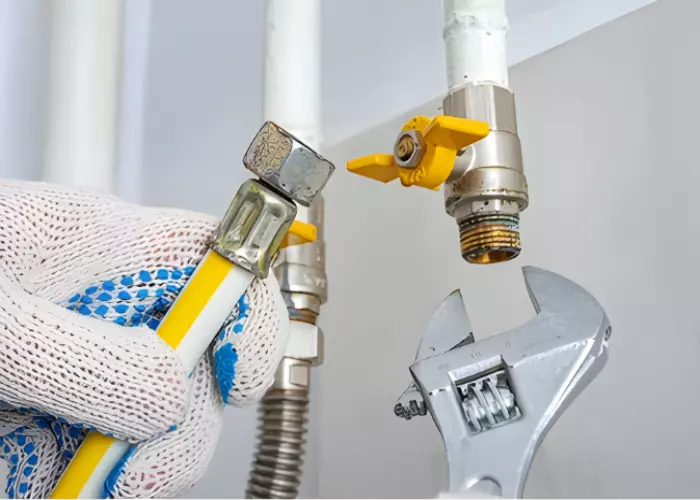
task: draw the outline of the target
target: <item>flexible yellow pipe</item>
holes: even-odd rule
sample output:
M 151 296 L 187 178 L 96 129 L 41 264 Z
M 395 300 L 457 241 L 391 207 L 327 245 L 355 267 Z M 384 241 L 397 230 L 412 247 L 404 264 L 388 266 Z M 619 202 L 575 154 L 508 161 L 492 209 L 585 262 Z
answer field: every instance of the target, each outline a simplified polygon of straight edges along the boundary
M 189 374 L 217 333 L 254 277 L 251 273 L 237 266 L 211 249 L 204 257 L 164 318 L 156 332 L 166 343 L 174 349 Z M 104 498 L 105 482 L 110 473 L 130 448 L 130 444 L 105 436 L 93 431 L 88 434 L 52 493 L 51 498 L 75 499 L 80 498 Z
M 255 277 L 253 273 L 235 264 L 215 251 L 210 249 L 205 255 L 157 328 L 156 334 L 173 349 L 188 373 L 192 373 L 198 361 L 205 352 L 239 300 Z M 52 492 L 51 498 L 75 499 L 80 498 L 105 498 L 106 492 L 105 483 L 110 475 L 125 457 L 132 444 L 91 431 L 83 442 Z M 278 248 L 313 242 L 316 238 L 316 229 L 313 225 L 293 220 Z

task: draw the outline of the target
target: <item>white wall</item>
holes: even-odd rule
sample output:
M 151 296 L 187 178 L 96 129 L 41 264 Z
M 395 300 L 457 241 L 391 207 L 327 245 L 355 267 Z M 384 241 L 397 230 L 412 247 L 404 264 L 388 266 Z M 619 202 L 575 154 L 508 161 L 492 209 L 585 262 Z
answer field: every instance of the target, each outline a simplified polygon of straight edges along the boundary
M 700 262 L 694 256 L 700 237 L 695 207 L 699 182 L 696 133 L 700 102 L 696 87 L 700 72 L 696 51 L 700 38 L 696 25 L 700 3 L 690 0 L 665 0 L 626 16 L 513 68 L 511 76 L 517 99 L 519 122 L 532 203 L 523 216 L 523 254 L 516 261 L 492 267 L 474 267 L 461 262 L 455 221 L 443 213 L 442 194 L 375 183 L 342 171 L 328 188 L 327 223 L 328 274 L 332 278 L 331 297 L 321 322 L 328 335 L 320 392 L 323 408 L 320 492 L 323 497 L 424 497 L 435 493 L 444 472 L 440 436 L 429 418 L 404 423 L 393 416 L 392 407 L 409 379 L 407 370 L 428 317 L 446 295 L 459 286 L 463 291 L 478 339 L 517 325 L 533 315 L 518 267 L 527 263 L 564 274 L 589 289 L 604 304 L 613 324 L 609 365 L 555 425 L 537 457 L 525 494 L 531 497 L 697 497 L 700 493 L 696 475 L 700 462 L 700 429 L 694 416 L 700 407 L 700 325 L 697 314 Z M 336 146 L 329 156 L 341 165 L 350 157 L 388 149 L 404 119 L 399 117 Z M 433 114 L 440 102 L 435 101 L 405 114 Z

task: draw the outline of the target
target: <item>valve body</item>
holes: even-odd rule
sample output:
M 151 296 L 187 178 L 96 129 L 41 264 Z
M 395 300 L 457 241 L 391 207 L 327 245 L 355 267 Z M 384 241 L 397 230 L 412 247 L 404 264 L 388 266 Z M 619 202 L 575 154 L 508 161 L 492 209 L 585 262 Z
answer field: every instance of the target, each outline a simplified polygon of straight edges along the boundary
M 524 174 L 520 141 L 517 131 L 514 97 L 509 89 L 490 83 L 467 83 L 451 90 L 443 102 L 445 115 L 486 122 L 491 130 L 486 137 L 460 151 L 452 171 L 445 186 L 445 206 L 447 213 L 456 219 L 459 228 L 461 252 L 464 259 L 471 263 L 486 264 L 501 262 L 515 258 L 521 252 L 519 214 L 528 207 L 528 191 L 526 178 Z

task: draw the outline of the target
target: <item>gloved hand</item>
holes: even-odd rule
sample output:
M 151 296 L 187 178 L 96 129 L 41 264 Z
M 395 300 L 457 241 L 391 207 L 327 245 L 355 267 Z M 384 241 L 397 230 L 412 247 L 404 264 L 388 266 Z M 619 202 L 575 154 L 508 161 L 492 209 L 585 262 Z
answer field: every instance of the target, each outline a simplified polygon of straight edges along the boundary
M 106 481 L 107 494 L 116 497 L 172 497 L 186 492 L 203 474 L 211 458 L 221 428 L 224 403 L 243 405 L 260 398 L 271 384 L 286 342 L 286 312 L 275 277 L 253 282 L 189 380 L 173 351 L 153 332 L 204 253 L 219 221 L 209 217 L 180 210 L 137 207 L 112 197 L 89 194 L 40 183 L 0 182 L 0 402 L 0 456 L 10 463 L 7 492 L 10 497 L 48 497 L 89 428 L 139 445 Z

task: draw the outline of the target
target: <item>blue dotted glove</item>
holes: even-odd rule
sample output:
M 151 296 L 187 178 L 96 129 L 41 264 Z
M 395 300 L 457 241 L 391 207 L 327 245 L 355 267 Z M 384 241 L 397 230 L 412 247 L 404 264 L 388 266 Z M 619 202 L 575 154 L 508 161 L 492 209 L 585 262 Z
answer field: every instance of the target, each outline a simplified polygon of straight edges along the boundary
M 203 255 L 217 221 L 187 212 L 137 207 L 115 200 L 39 184 L 0 184 L 0 206 L 20 202 L 24 211 L 48 202 L 55 212 L 59 206 L 68 214 L 88 206 L 80 219 L 85 235 L 68 244 L 51 240 L 37 253 L 42 262 L 56 266 L 53 271 L 45 267 L 34 277 L 41 289 L 22 293 L 12 288 L 12 277 L 0 277 L 0 324 L 20 326 L 27 346 L 36 323 L 47 327 L 41 338 L 52 335 L 53 326 L 67 332 L 45 348 L 38 340 L 27 360 L 27 366 L 37 366 L 36 395 L 25 389 L 29 382 L 2 381 L 5 368 L 0 359 L 0 394 L 5 402 L 0 409 L 0 456 L 10 464 L 6 492 L 10 498 L 47 497 L 89 430 L 137 443 L 104 484 L 106 497 L 171 497 L 183 494 L 203 475 L 212 455 L 221 426 L 224 403 L 243 405 L 261 398 L 271 382 L 286 341 L 283 327 L 287 315 L 274 277 L 252 283 L 212 343 L 212 347 L 189 377 L 177 368 L 172 351 L 153 333 Z M 34 323 L 18 313 L 7 314 L 8 300 L 33 313 Z M 5 299 L 3 293 L 7 288 L 18 292 Z M 20 400 L 18 387 L 31 394 Z M 8 238 L 0 234 L 0 253 Z M 36 220 L 20 221 L 34 227 Z M 0 261 L 12 261 L 16 252 Z M 22 224 L 8 224 L 13 231 Z M 18 371 L 27 371 L 20 362 Z M 134 269 L 135 261 L 144 267 Z M 0 348 L 4 347 L 0 329 Z

